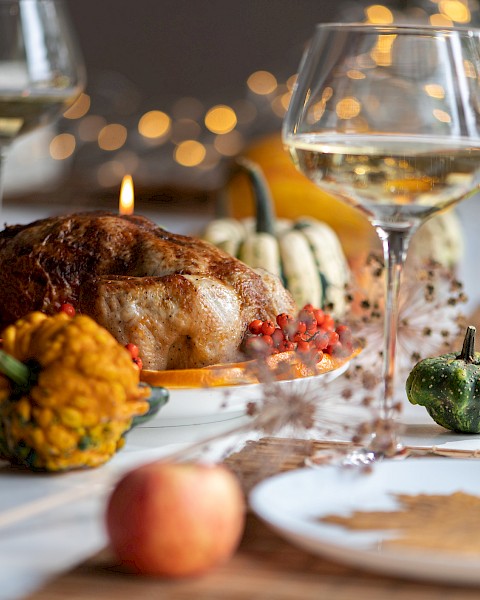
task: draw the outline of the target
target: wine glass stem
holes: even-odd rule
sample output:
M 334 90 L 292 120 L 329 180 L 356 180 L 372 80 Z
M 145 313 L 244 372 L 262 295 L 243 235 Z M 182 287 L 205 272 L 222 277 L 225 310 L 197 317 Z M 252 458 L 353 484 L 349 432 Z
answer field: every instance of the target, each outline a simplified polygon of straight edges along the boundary
M 398 323 L 399 309 L 399 296 L 401 277 L 406 258 L 408 246 L 414 229 L 403 229 L 399 230 L 376 226 L 376 230 L 382 242 L 386 272 L 386 283 L 384 327 L 383 368 L 383 377 L 384 389 L 383 402 L 381 408 L 381 417 L 386 420 L 392 417 L 395 405 L 395 363 Z

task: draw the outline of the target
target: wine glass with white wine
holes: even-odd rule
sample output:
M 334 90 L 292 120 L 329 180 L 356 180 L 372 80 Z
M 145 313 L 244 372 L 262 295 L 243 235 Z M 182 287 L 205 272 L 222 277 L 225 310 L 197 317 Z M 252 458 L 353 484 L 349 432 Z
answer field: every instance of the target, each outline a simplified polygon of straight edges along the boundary
M 402 449 L 394 425 L 399 403 L 394 387 L 399 290 L 402 271 L 411 237 L 425 220 L 470 196 L 476 191 L 480 180 L 480 35 L 476 30 L 419 26 L 352 24 L 318 24 L 303 58 L 283 128 L 283 139 L 298 169 L 319 187 L 362 212 L 374 227 L 383 245 L 386 274 L 384 325 L 382 402 L 378 410 L 383 433 L 372 436 L 368 454 L 374 459 L 381 455 L 394 455 Z
M 80 94 L 85 84 L 85 71 L 64 3 L 60 0 L 0 0 L 0 208 L 3 188 L 2 172 L 7 154 L 12 142 L 19 136 L 52 121 L 66 110 Z

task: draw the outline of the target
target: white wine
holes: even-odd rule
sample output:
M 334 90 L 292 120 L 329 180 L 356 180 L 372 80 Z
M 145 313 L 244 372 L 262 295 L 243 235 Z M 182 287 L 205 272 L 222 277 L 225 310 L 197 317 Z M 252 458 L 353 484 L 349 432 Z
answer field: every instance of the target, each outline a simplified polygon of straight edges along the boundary
M 350 136 L 302 135 L 294 138 L 289 146 L 290 151 L 297 168 L 312 180 L 318 186 L 363 211 L 374 225 L 388 225 L 395 228 L 407 228 L 419 223 L 432 214 L 458 202 L 475 192 L 480 180 L 480 148 L 467 141 L 463 142 L 445 138 L 426 138 L 379 136 Z
M 66 110 L 78 95 L 78 90 L 70 89 L 56 92 L 49 91 L 43 94 L 22 96 L 18 95 L 8 95 L 0 94 L 0 142 L 8 142 L 16 137 L 50 121 Z

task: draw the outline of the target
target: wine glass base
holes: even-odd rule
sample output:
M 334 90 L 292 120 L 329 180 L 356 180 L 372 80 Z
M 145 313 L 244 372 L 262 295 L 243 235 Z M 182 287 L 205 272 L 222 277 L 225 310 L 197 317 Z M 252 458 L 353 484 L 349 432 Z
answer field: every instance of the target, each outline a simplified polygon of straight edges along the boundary
M 334 465 L 345 467 L 367 468 L 382 460 L 401 460 L 407 457 L 409 454 L 408 448 L 403 445 L 399 440 L 396 434 L 396 426 L 392 427 L 392 422 L 388 419 L 385 423 L 386 427 L 381 429 L 374 434 L 366 441 L 365 445 L 355 445 L 342 443 L 338 444 L 332 441 L 332 447 L 319 450 L 305 461 L 306 466 L 315 467 L 319 467 L 325 465 Z
M 405 448 L 401 443 L 397 443 L 395 448 L 390 448 L 388 453 L 378 451 L 371 448 L 363 448 L 355 449 L 350 452 L 340 461 L 340 465 L 347 467 L 349 466 L 356 467 L 366 467 L 385 459 L 396 460 L 407 458 L 408 454 Z

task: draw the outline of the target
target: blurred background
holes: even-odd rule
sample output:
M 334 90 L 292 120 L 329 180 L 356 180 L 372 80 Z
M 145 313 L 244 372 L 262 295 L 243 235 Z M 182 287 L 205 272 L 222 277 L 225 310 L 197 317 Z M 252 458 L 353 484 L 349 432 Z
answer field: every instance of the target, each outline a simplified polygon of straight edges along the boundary
M 377 23 L 416 22 L 451 25 L 479 24 L 478 0 L 407 0 L 377 4 L 357 0 L 165 0 L 66 0 L 85 60 L 88 80 L 85 92 L 59 122 L 18 141 L 7 162 L 5 203 L 35 203 L 37 199 L 68 202 L 74 210 L 81 204 L 109 206 L 116 201 L 124 174 L 132 174 L 139 203 L 178 202 L 192 200 L 210 203 L 226 185 L 232 159 L 240 153 L 253 151 L 253 155 L 266 169 L 287 168 L 288 160 L 281 156 L 279 133 L 302 52 L 317 22 L 338 21 L 364 21 Z

